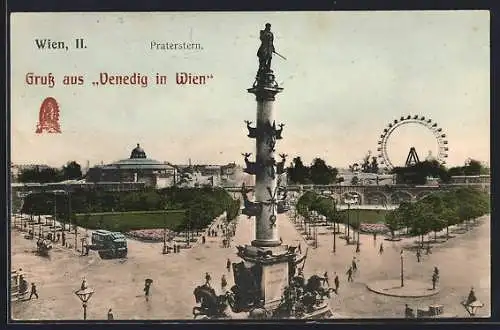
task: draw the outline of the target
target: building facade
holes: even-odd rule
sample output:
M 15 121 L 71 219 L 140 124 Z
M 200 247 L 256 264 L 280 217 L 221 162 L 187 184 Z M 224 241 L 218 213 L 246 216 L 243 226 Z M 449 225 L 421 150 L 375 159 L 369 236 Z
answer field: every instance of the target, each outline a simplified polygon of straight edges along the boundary
M 177 176 L 176 168 L 167 162 L 161 162 L 153 159 L 147 158 L 145 151 L 138 145 L 133 149 L 129 158 L 117 161 L 113 163 L 93 167 L 88 170 L 86 177 L 86 182 L 142 182 L 148 187 L 162 188 L 172 186 L 176 184 Z

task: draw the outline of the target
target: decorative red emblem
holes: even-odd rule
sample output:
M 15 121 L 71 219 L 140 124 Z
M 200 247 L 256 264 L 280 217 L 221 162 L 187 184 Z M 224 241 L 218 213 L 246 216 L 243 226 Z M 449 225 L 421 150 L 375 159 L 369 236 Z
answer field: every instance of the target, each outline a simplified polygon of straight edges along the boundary
M 39 121 L 36 128 L 36 133 L 40 134 L 44 132 L 51 133 L 61 133 L 59 121 L 59 106 L 55 98 L 51 97 L 47 97 L 42 103 L 40 108 L 39 115 Z

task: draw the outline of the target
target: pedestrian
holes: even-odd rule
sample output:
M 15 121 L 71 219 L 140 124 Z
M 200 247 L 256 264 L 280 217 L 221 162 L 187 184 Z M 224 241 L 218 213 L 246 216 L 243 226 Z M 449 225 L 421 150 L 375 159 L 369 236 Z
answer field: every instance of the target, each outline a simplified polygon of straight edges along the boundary
M 84 277 L 82 280 L 81 286 L 81 290 L 85 290 L 87 287 L 86 280 Z
M 113 315 L 111 307 L 108 311 L 107 315 L 107 319 L 110 320 L 114 320 L 114 316 Z
M 420 262 L 421 258 L 421 254 L 420 249 L 417 249 L 416 255 L 417 259 L 417 262 L 421 263 Z
M 28 299 L 28 300 L 32 300 L 31 299 L 33 295 L 37 298 L 36 299 L 40 298 L 38 296 L 37 289 L 35 283 L 31 283 L 31 290 L 30 295 Z
M 202 239 L 202 244 L 205 244 L 206 240 L 205 236 L 203 234 Z
M 302 253 L 301 244 L 302 243 L 299 243 L 298 248 L 299 253 Z
M 426 255 L 428 255 L 432 253 L 431 250 L 431 249 L 430 245 L 427 245 L 426 250 Z
M 435 290 L 437 282 L 439 281 L 439 271 L 438 266 L 437 268 L 435 265 L 434 270 L 432 277 L 433 290 Z
M 340 285 L 339 278 L 336 272 L 335 273 L 334 283 L 335 287 L 335 293 L 338 294 L 339 286 Z
M 328 274 L 326 270 L 324 274 L 324 280 L 325 282 L 329 287 L 329 283 Z
M 346 273 L 348 276 L 348 282 L 353 282 L 353 278 L 352 276 L 353 274 L 353 270 L 351 265 Z
M 231 268 L 231 262 L 229 258 L 228 257 L 226 264 L 227 271 L 230 272 Z
M 383 244 L 382 242 L 380 245 L 379 252 L 379 254 L 383 254 L 384 251 Z
M 353 257 L 352 264 L 352 269 L 354 273 L 357 272 L 357 268 L 356 257 Z
M 211 282 L 211 277 L 209 273 L 207 272 L 206 271 L 205 280 L 206 281 L 205 284 L 206 286 L 211 287 L 210 280 Z
M 146 299 L 147 301 L 149 298 L 150 290 L 150 286 L 151 286 L 150 282 L 146 280 L 145 282 L 144 291 Z
M 438 277 L 435 272 L 432 276 L 432 290 L 435 290 L 438 279 Z
M 375 242 L 377 238 L 377 234 L 375 233 L 373 233 L 373 239 Z
M 221 287 L 223 292 L 227 291 L 226 290 L 227 282 L 225 275 L 223 274 L 221 278 Z
M 470 291 L 466 302 L 465 305 L 468 306 L 472 303 L 477 300 L 477 299 L 475 295 L 474 289 L 472 286 Z

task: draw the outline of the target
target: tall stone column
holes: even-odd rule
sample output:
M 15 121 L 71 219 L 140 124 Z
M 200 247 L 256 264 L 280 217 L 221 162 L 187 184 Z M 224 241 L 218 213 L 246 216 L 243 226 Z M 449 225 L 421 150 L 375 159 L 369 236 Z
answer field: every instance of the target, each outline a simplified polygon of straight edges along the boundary
M 254 246 L 267 247 L 271 247 L 280 245 L 280 238 L 278 234 L 277 219 L 277 201 L 278 197 L 277 180 L 277 173 L 275 157 L 276 133 L 274 102 L 276 94 L 281 92 L 283 88 L 278 87 L 273 73 L 270 72 L 264 75 L 264 79 L 258 79 L 256 85 L 248 90 L 249 93 L 255 94 L 257 103 L 256 146 L 255 197 L 255 201 L 261 205 L 260 214 L 256 215 L 255 229 L 256 237 L 252 244 Z

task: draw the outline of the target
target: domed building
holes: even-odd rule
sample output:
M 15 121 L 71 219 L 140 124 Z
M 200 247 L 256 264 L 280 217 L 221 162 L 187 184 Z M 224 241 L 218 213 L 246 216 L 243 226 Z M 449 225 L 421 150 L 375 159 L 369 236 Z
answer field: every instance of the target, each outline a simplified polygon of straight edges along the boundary
M 152 187 L 161 188 L 175 185 L 177 173 L 175 167 L 166 162 L 161 162 L 153 159 L 147 158 L 145 151 L 138 145 L 132 150 L 129 158 L 117 161 L 111 164 L 96 166 L 89 169 L 86 178 L 86 182 L 144 182 L 147 187 Z

